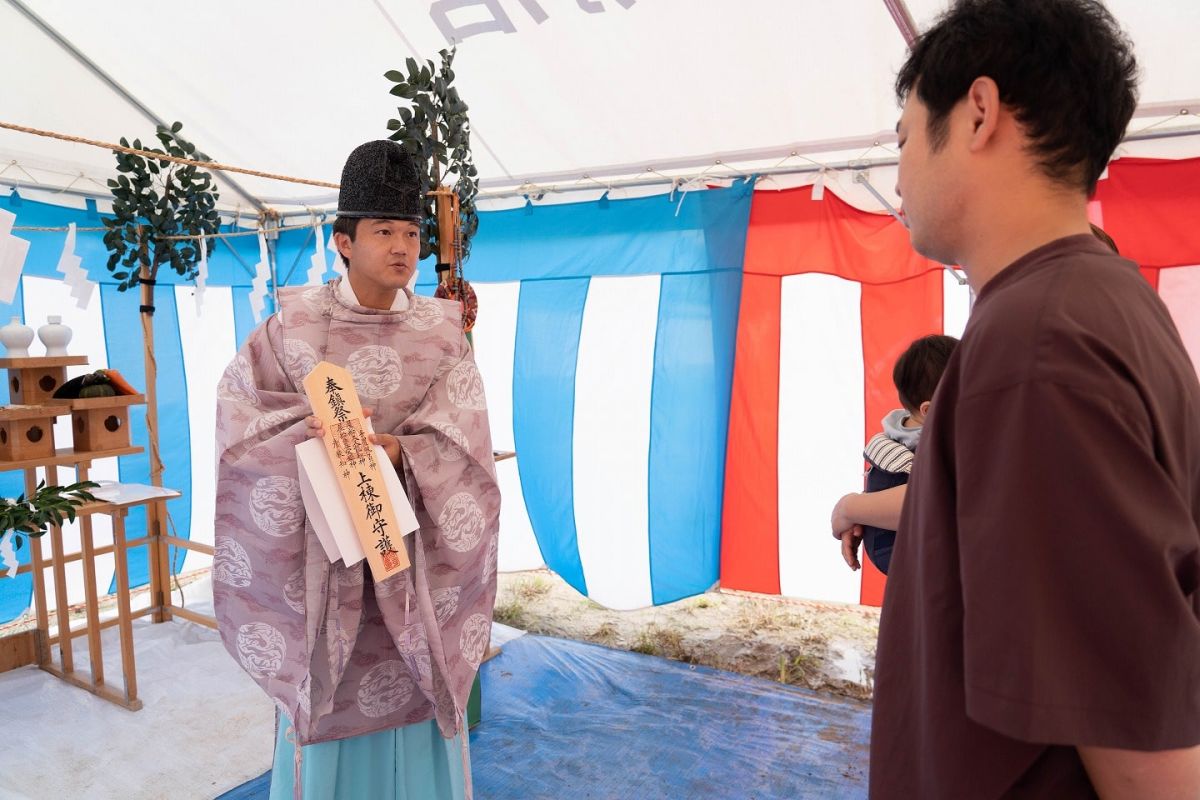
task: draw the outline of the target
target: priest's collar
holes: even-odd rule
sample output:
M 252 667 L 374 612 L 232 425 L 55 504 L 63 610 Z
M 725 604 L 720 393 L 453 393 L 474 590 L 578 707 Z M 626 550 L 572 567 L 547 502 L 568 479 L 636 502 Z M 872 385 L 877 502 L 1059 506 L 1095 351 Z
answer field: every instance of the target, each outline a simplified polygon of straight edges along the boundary
M 340 296 L 345 303 L 352 306 L 362 306 L 355 293 L 347 275 L 343 275 L 339 281 L 338 290 Z M 409 305 L 409 299 L 404 289 L 399 289 L 396 293 L 390 311 L 396 312 L 408 310 Z

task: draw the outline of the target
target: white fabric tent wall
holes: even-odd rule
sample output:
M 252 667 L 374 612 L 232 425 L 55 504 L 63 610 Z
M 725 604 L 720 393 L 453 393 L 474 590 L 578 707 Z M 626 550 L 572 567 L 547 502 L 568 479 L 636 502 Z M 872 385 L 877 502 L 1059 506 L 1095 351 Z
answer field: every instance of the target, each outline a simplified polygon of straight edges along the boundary
M 336 182 L 345 153 L 363 140 L 384 136 L 396 104 L 382 75 L 412 55 L 431 59 L 448 44 L 438 19 L 460 29 L 455 81 L 470 107 L 476 159 L 484 185 L 553 184 L 595 187 L 620 175 L 686 172 L 725 177 L 767 167 L 891 157 L 897 111 L 890 86 L 906 47 L 882 0 L 750 0 L 737 4 L 680 0 L 585 3 L 572 0 L 380 0 L 333 6 L 313 0 L 243 3 L 215 0 L 199 15 L 191 3 L 159 2 L 148 17 L 114 1 L 78 4 L 68 0 L 10 0 L 0 4 L 0 68 L 22 79 L 6 94 L 4 121 L 112 141 L 124 135 L 152 140 L 153 126 L 142 113 L 17 10 L 23 4 L 161 120 L 182 120 L 185 133 L 214 158 L 250 168 Z M 1151 115 L 1134 122 L 1132 132 L 1184 107 L 1200 114 L 1200 50 L 1190 41 L 1200 26 L 1200 5 L 1162 0 L 1110 0 L 1109 6 L 1132 35 L 1142 67 L 1141 101 Z M 0 157 L 22 165 L 0 177 L 95 189 L 113 172 L 112 155 L 103 150 L 0 130 Z M 276 204 L 333 204 L 333 191 L 235 175 L 250 194 Z M 947 0 L 913 0 L 908 3 L 919 26 L 928 24 Z M 226 189 L 224 202 L 250 208 L 249 201 Z M 127 33 L 138 28 L 153 33 L 133 41 Z M 1200 152 L 1193 136 L 1187 150 Z

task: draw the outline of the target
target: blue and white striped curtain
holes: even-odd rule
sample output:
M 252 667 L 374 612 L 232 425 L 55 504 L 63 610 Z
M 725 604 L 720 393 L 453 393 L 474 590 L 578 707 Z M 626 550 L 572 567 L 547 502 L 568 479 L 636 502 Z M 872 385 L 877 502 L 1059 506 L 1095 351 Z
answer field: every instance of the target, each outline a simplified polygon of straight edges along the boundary
M 467 271 L 479 294 L 481 312 L 473 339 L 487 390 L 495 447 L 516 450 L 519 458 L 498 464 L 504 498 L 499 558 L 501 570 L 526 569 L 546 564 L 584 594 L 611 608 L 631 608 L 666 602 L 703 591 L 717 581 L 725 437 L 742 260 L 752 187 L 747 185 L 680 195 L 484 212 Z M 254 236 L 221 241 L 209 262 L 210 272 L 202 308 L 198 313 L 191 285 L 163 272 L 156 293 L 155 334 L 164 483 L 185 493 L 168 506 L 176 536 L 212 542 L 215 386 L 221 371 L 254 325 L 249 302 L 250 280 L 258 255 Z M 138 388 L 145 387 L 138 295 L 105 283 L 107 255 L 98 232 L 79 232 L 76 250 L 92 280 L 103 284 L 87 310 L 78 310 L 55 269 L 65 234 L 54 232 L 16 232 L 32 242 L 20 288 L 11 306 L 0 305 L 0 324 L 15 315 L 35 328 L 55 313 L 75 332 L 69 351 L 91 359 L 71 375 L 103 367 L 117 368 Z M 0 199 L 0 207 L 17 214 L 17 227 L 101 226 L 97 211 L 36 203 L 15 195 Z M 301 230 L 282 233 L 276 252 L 280 284 L 303 284 L 315 244 L 309 231 Z M 0 622 L 14 619 L 31 606 L 31 578 L 0 578 Z M 92 478 L 147 482 L 148 454 L 94 463 Z M 136 584 L 149 580 L 143 547 L 130 553 L 130 579 Z M 130 422 L 134 444 L 146 446 L 144 409 L 134 406 Z M 0 492 L 12 497 L 24 490 L 20 473 L 0 473 Z M 206 566 L 207 557 L 179 552 L 171 565 L 176 571 Z M 126 523 L 130 539 L 145 533 L 145 514 L 137 511 Z M 100 585 L 112 580 L 112 555 L 98 559 Z M 418 291 L 433 291 L 434 268 L 424 263 Z M 55 427 L 57 446 L 70 446 L 69 424 Z M 77 549 L 78 534 L 72 525 L 65 531 L 67 548 Z M 106 519 L 96 519 L 97 541 L 107 542 Z M 70 470 L 60 470 L 60 483 L 73 479 Z

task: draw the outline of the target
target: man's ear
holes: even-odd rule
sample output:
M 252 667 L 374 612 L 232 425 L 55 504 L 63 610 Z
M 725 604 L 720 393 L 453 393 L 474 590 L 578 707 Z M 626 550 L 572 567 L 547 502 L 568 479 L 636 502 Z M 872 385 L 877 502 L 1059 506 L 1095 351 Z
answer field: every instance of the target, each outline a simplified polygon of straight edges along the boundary
M 965 101 L 972 128 L 969 146 L 972 151 L 980 151 L 992 142 L 997 130 L 1002 111 L 998 86 L 991 77 L 979 77 L 974 80 L 968 90 Z
M 920 404 L 919 409 L 918 409 L 923 419 L 927 418 L 931 407 L 931 401 L 927 400 Z
M 334 242 L 337 249 L 338 253 L 348 259 L 350 257 L 352 244 L 350 238 L 347 234 L 339 231 L 333 233 Z

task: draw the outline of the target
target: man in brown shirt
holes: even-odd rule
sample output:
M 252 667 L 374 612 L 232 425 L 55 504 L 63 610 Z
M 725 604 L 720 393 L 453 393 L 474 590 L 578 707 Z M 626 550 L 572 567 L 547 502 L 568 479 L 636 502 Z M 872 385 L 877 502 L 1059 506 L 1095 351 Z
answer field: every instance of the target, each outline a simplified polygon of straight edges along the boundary
M 871 795 L 875 798 L 1200 798 L 1200 385 L 1166 309 L 1132 264 L 1108 250 L 1090 234 L 1085 204 L 1136 107 L 1132 48 L 1102 5 L 1084 0 L 971 0 L 958 3 L 917 41 L 896 82 L 904 108 L 898 130 L 902 149 L 898 186 L 916 250 L 933 259 L 963 266 L 978 297 L 974 312 L 934 399 L 901 518 L 881 625 L 871 757 Z

